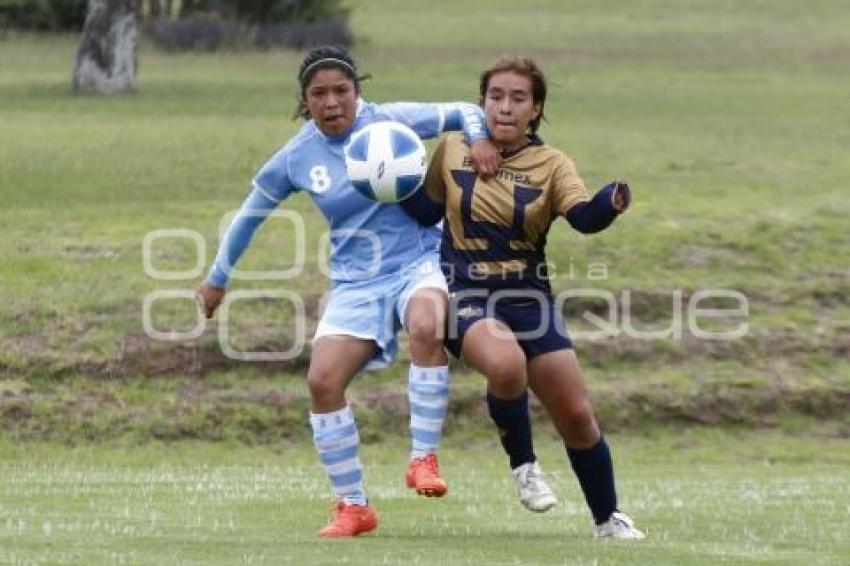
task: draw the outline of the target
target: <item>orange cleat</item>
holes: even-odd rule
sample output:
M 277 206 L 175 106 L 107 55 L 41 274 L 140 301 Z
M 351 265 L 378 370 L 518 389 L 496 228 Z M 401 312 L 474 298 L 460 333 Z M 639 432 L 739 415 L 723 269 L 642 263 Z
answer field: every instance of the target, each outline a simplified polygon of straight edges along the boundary
M 425 456 L 420 458 L 415 458 L 411 460 L 405 477 L 407 486 L 412 489 L 416 490 L 417 494 L 429 497 L 442 497 L 447 492 L 448 488 L 447 484 L 440 476 L 439 465 L 435 453 L 430 453 Z
M 318 531 L 317 536 L 324 538 L 336 538 L 351 537 L 374 530 L 378 524 L 377 514 L 371 506 L 352 505 L 339 501 L 334 506 L 329 524 Z

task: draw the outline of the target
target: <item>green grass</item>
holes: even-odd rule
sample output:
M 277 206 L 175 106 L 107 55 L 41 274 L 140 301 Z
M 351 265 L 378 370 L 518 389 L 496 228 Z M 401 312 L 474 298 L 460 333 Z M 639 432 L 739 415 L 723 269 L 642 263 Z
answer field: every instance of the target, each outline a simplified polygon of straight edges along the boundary
M 306 418 L 311 406 L 304 378 L 260 372 L 250 367 L 236 366 L 198 375 L 120 378 L 67 375 L 59 379 L 52 375 L 0 380 L 0 418 L 4 438 L 17 442 L 47 440 L 67 446 L 95 443 L 142 444 L 149 441 L 189 439 L 250 445 L 309 444 L 311 433 Z M 641 432 L 662 424 L 684 428 L 697 425 L 772 428 L 797 435 L 807 434 L 843 438 L 850 436 L 850 417 L 846 410 L 850 397 L 838 372 L 847 372 L 847 364 L 810 369 L 805 381 L 782 380 L 787 364 L 774 364 L 771 376 L 734 361 L 717 361 L 678 368 L 659 363 L 644 375 L 634 375 L 628 362 L 589 372 L 590 395 L 596 415 L 607 432 Z M 408 421 L 408 411 L 406 368 L 399 364 L 389 371 L 357 378 L 349 389 L 348 398 L 362 427 L 361 436 L 373 442 L 393 440 L 406 430 L 397 424 Z M 454 371 L 447 426 L 450 436 L 472 441 L 490 435 L 482 377 Z M 555 434 L 543 407 L 534 401 L 531 409 L 539 430 Z
M 645 437 L 611 438 L 618 469 L 621 506 L 637 519 L 650 538 L 640 543 L 593 541 L 589 536 L 589 516 L 563 453 L 551 442 L 541 442 L 541 458 L 561 503 L 546 515 L 532 515 L 519 505 L 500 450 L 494 443 L 454 443 L 443 453 L 443 468 L 451 489 L 445 500 L 416 499 L 400 482 L 407 450 L 400 442 L 367 446 L 363 453 L 369 494 L 382 519 L 378 532 L 353 541 L 318 541 L 313 534 L 326 520 L 329 503 L 328 486 L 312 451 L 307 446 L 266 448 L 191 443 L 151 444 L 141 449 L 104 445 L 73 450 L 46 444 L 0 446 L 0 561 L 17 563 L 86 564 L 570 564 L 841 563 L 850 550 L 850 524 L 846 523 L 850 494 L 846 470 L 850 462 L 848 443 L 768 434 L 747 434 L 706 430 L 698 432 L 660 431 Z

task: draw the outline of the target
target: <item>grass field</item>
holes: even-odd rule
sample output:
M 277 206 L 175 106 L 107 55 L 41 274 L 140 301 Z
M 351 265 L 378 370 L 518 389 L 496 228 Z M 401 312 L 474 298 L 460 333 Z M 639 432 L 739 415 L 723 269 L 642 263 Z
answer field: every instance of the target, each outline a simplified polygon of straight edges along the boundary
M 418 499 L 401 484 L 406 447 L 399 442 L 371 446 L 364 451 L 368 489 L 382 519 L 379 531 L 352 541 L 317 541 L 313 532 L 326 521 L 329 504 L 328 486 L 311 451 L 306 446 L 269 449 L 204 443 L 153 444 L 134 449 L 99 446 L 70 450 L 49 445 L 3 446 L 0 467 L 0 563 L 35 564 L 649 564 L 763 563 L 778 564 L 843 564 L 850 553 L 850 477 L 850 452 L 845 444 L 775 435 L 700 430 L 683 433 L 666 431 L 642 437 L 613 437 L 621 503 L 650 534 L 641 542 L 600 542 L 589 538 L 589 517 L 564 456 L 547 443 L 540 457 L 550 471 L 560 504 L 544 516 L 527 512 L 515 498 L 512 481 L 498 447 L 479 442 L 472 447 L 453 442 L 442 458 L 451 493 L 443 500 Z
M 850 10 L 832 0 L 662 1 L 355 1 L 351 2 L 360 66 L 375 77 L 364 85 L 369 100 L 475 100 L 478 72 L 503 52 L 535 55 L 551 79 L 542 137 L 572 156 L 591 189 L 623 176 L 635 189 L 634 207 L 607 233 L 583 238 L 561 222 L 550 231 L 548 256 L 556 265 L 555 290 L 588 288 L 630 295 L 635 327 L 660 329 L 670 326 L 675 308 L 703 289 L 733 289 L 747 297 L 749 332 L 734 341 L 704 341 L 686 332 L 681 339 L 638 340 L 622 334 L 577 342 L 598 416 L 614 440 L 623 505 L 651 534 L 644 545 L 597 544 L 587 538 L 587 516 L 561 454 L 552 448 L 541 451 L 564 503 L 550 516 L 530 516 L 518 505 L 487 425 L 480 376 L 455 368 L 445 468 L 453 493 L 443 502 L 414 500 L 399 484 L 404 453 L 405 363 L 359 380 L 351 392 L 366 439 L 369 486 L 384 521 L 377 536 L 325 546 L 311 537 L 326 518 L 327 490 L 309 444 L 303 375 L 309 349 L 287 363 L 239 363 L 221 354 L 214 320 L 197 341 L 152 341 L 142 329 L 143 298 L 151 292 L 194 289 L 202 277 L 159 281 L 144 273 L 143 240 L 155 229 L 186 229 L 202 235 L 204 268 L 213 259 L 221 217 L 240 205 L 253 173 L 299 126 L 291 120 L 299 52 L 260 52 L 166 55 L 142 45 L 137 94 L 106 99 L 71 96 L 70 77 L 76 37 L 0 34 L 0 466 L 0 563 L 294 563 L 456 563 L 461 564 L 846 563 L 850 507 L 850 246 L 847 180 L 850 176 Z M 289 347 L 293 340 L 292 310 L 266 299 L 234 305 L 231 328 L 234 346 L 247 351 Z M 305 218 L 307 257 L 302 275 L 288 282 L 234 282 L 233 289 L 291 289 L 305 297 L 309 332 L 326 282 L 316 258 L 325 224 L 302 194 L 284 205 Z M 263 227 L 239 268 L 280 269 L 294 260 L 289 227 L 272 221 Z M 152 245 L 152 262 L 158 270 L 190 270 L 200 262 L 189 239 L 162 239 Z M 157 302 L 151 318 L 156 329 L 182 331 L 195 324 L 195 305 L 188 299 Z M 568 326 L 589 329 L 585 313 L 604 313 L 604 303 L 588 299 L 567 306 Z M 727 329 L 740 321 L 730 316 L 714 323 Z M 606 277 L 594 277 L 591 266 L 605 265 Z M 548 423 L 538 427 L 542 441 L 552 433 Z

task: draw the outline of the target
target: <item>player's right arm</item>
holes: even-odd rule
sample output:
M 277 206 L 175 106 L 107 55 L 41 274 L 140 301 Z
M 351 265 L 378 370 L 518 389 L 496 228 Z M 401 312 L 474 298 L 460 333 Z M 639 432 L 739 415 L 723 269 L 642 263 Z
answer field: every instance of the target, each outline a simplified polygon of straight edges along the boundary
M 198 301 L 206 316 L 210 318 L 223 300 L 225 289 L 236 264 L 249 245 L 257 229 L 278 205 L 294 191 L 288 172 L 288 161 L 286 151 L 282 150 L 273 156 L 263 167 L 253 180 L 253 187 L 246 199 L 225 233 L 214 261 L 205 280 L 196 291 Z

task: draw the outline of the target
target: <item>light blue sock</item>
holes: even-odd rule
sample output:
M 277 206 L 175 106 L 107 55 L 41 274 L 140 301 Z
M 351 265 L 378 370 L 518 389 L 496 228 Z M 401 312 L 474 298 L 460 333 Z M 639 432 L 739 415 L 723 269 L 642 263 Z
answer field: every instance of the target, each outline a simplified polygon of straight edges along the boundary
M 411 364 L 409 372 L 409 380 L 408 389 L 410 408 L 410 427 L 412 439 L 411 458 L 419 458 L 436 451 L 441 439 L 443 423 L 447 413 L 449 390 L 449 379 L 448 366 L 428 367 L 421 367 Z
M 330 413 L 310 414 L 310 421 L 313 431 L 314 443 L 326 472 L 337 495 L 347 504 L 366 505 L 367 501 L 363 485 L 363 471 L 359 456 L 359 436 L 351 408 L 347 405 L 342 409 Z

